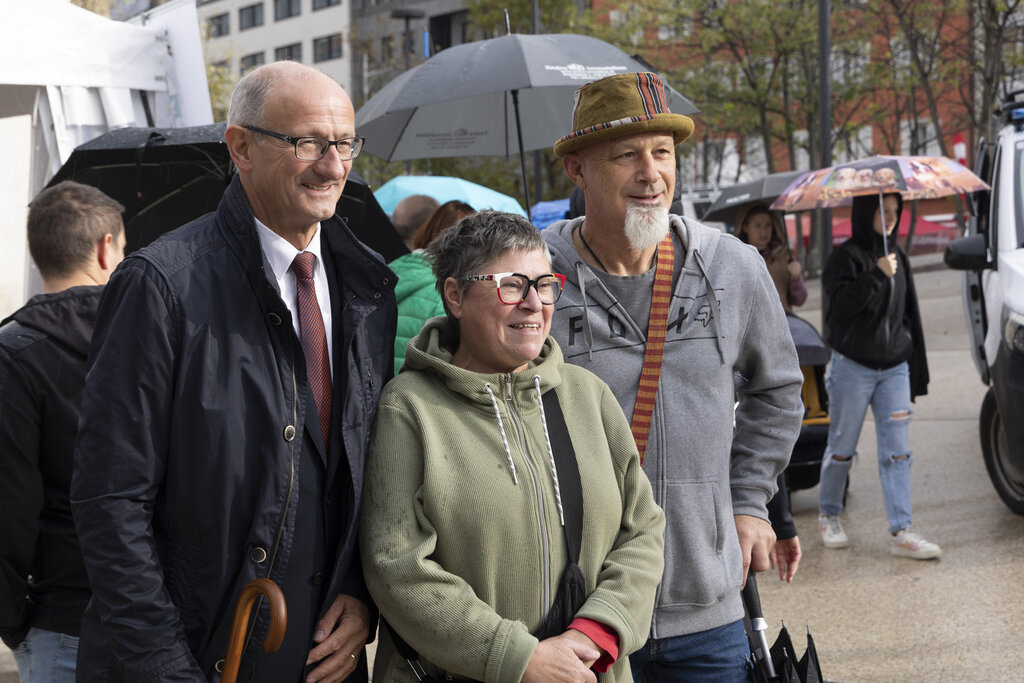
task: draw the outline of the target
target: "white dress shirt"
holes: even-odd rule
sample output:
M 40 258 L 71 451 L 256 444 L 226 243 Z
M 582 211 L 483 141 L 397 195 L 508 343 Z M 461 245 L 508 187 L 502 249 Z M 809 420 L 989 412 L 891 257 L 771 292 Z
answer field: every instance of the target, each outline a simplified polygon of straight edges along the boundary
M 290 267 L 299 251 L 288 241 L 254 218 L 262 249 L 272 270 L 281 296 L 291 313 L 294 330 L 297 336 L 301 338 L 298 315 L 296 278 Z M 333 346 L 331 302 L 328 282 L 322 259 L 321 238 L 321 225 L 318 224 L 315 234 L 304 251 L 312 253 L 316 257 L 313 275 L 315 290 L 325 329 L 330 369 L 333 380 Z

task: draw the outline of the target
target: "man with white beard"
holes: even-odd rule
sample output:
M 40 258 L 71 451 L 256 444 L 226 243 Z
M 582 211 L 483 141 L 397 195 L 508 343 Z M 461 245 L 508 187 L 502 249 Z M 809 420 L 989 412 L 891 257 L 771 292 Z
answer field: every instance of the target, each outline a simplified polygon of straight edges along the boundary
M 768 570 L 775 538 L 766 509 L 799 432 L 803 411 L 800 393 L 802 377 L 785 316 L 763 259 L 753 248 L 722 232 L 668 212 L 675 178 L 675 147 L 693 132 L 693 120 L 669 111 L 662 81 L 655 73 L 613 75 L 582 87 L 575 95 L 572 131 L 553 145 L 567 174 L 585 195 L 586 215 L 549 226 L 544 232 L 555 270 L 568 276 L 551 329 L 567 360 L 595 372 L 608 383 L 630 421 L 645 471 L 666 514 L 665 565 L 648 642 L 630 660 L 637 681 L 747 681 L 749 650 L 743 627 L 740 591 L 748 572 Z

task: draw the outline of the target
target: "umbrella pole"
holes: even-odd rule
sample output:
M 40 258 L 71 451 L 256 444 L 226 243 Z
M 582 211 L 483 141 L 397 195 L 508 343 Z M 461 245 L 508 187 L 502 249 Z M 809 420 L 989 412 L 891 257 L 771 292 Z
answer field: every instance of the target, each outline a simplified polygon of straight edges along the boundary
M 888 254 L 887 236 L 888 226 L 886 225 L 884 207 L 883 191 L 879 188 L 879 211 L 883 229 L 882 232 L 884 254 Z
M 523 188 L 526 203 L 525 207 L 528 219 L 532 222 L 530 198 L 529 193 L 521 128 L 519 105 L 518 90 L 511 90 L 514 109 L 517 133 Z

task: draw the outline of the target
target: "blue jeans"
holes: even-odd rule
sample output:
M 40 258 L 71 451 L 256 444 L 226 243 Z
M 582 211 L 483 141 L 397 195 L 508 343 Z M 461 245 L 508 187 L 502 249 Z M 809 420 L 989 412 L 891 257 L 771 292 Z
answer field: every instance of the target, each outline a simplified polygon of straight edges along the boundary
M 31 627 L 25 639 L 13 652 L 14 657 L 22 683 L 74 683 L 79 638 L 77 637 Z
M 912 461 L 909 445 L 910 399 L 909 367 L 906 362 L 884 370 L 875 370 L 864 366 L 833 350 L 826 384 L 829 400 L 830 425 L 827 446 L 821 469 L 819 492 L 819 509 L 822 514 L 837 515 L 842 512 L 845 487 L 868 406 L 872 408 L 876 431 L 878 469 L 883 492 L 890 534 L 911 526 L 910 470 Z
M 649 639 L 642 648 L 629 656 L 633 678 L 637 683 L 674 682 L 699 683 L 747 683 L 750 679 L 749 663 L 750 649 L 742 620 L 730 624 L 698 633 L 660 639 Z

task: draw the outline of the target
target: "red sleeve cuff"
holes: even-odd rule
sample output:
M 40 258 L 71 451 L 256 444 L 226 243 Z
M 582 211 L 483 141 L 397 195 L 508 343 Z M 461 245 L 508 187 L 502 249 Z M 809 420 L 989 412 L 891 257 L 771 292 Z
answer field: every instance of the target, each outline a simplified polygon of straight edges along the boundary
M 599 673 L 605 673 L 617 660 L 619 652 L 619 639 L 615 630 L 599 622 L 585 618 L 575 618 L 568 628 L 577 630 L 590 638 L 598 647 L 602 653 L 592 668 Z

